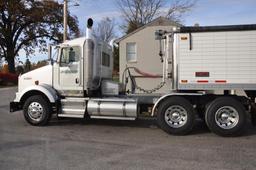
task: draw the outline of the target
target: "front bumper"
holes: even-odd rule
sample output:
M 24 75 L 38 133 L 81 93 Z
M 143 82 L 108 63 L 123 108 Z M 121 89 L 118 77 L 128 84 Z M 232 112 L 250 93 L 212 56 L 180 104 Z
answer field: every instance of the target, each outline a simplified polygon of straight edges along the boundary
M 18 102 L 10 102 L 10 112 L 13 112 L 21 110 L 21 108 L 22 108 L 20 103 Z

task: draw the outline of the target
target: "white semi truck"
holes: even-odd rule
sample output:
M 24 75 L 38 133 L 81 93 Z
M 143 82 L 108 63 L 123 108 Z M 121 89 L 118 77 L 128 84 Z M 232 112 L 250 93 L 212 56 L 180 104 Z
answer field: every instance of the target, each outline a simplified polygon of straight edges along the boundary
M 27 122 L 36 126 L 46 125 L 49 121 L 52 114 L 57 114 L 57 117 L 132 120 L 139 118 L 146 112 L 150 112 L 150 116 L 157 117 L 157 122 L 162 129 L 170 134 L 181 135 L 189 133 L 192 129 L 196 118 L 202 117 L 211 131 L 222 136 L 232 136 L 239 135 L 245 128 L 249 117 L 255 123 L 256 71 L 256 25 L 219 26 L 207 27 L 182 27 L 172 32 L 156 31 L 156 39 L 160 41 L 160 54 L 163 64 L 163 70 L 162 81 L 158 88 L 150 91 L 144 90 L 145 94 L 127 93 L 125 88 L 128 81 L 134 88 L 138 88 L 132 77 L 132 69 L 138 68 L 126 68 L 123 77 L 123 83 L 112 82 L 113 59 L 111 46 L 104 42 L 99 42 L 91 36 L 92 20 L 89 18 L 86 37 L 67 41 L 55 47 L 57 51 L 57 57 L 56 61 L 51 60 L 51 64 L 19 76 L 18 89 L 15 100 L 10 103 L 10 111 L 14 112 L 23 109 L 24 116 Z M 150 93 L 167 84 L 165 82 L 171 80 L 170 93 L 162 94 Z M 49 50 L 49 57 L 52 57 L 52 46 Z M 244 92 L 237 94 L 237 90 Z M 214 92 L 218 90 L 218 95 Z

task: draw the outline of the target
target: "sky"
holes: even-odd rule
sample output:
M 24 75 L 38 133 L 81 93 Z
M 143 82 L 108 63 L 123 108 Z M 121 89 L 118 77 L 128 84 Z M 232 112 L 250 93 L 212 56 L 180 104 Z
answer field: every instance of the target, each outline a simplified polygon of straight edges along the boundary
M 227 25 L 250 24 L 256 24 L 256 0 L 198 0 L 195 6 L 190 12 L 183 16 L 183 25 L 187 26 L 191 26 L 198 22 L 200 26 L 221 25 Z M 122 36 L 122 32 L 119 27 L 122 22 L 120 13 L 117 5 L 116 4 L 116 0 L 69 0 L 69 9 L 72 15 L 77 15 L 79 22 L 79 26 L 82 31 L 84 31 L 86 27 L 86 22 L 89 17 L 94 19 L 95 23 L 99 22 L 103 17 L 115 18 L 117 36 L 119 37 Z M 33 62 L 40 60 L 47 59 L 47 54 L 43 54 L 36 52 L 35 56 L 28 58 Z M 20 58 L 23 62 L 26 58 L 24 52 L 20 51 Z M 166 8 L 168 5 L 173 0 L 166 0 Z M 79 3 L 79 6 L 73 6 L 75 2 Z M 60 3 L 63 0 L 59 0 Z
M 183 18 L 184 25 L 193 25 L 198 22 L 201 26 L 212 25 L 219 25 L 242 24 L 251 24 L 256 23 L 256 0 L 198 0 L 195 6 L 190 12 L 186 14 Z M 121 15 L 116 4 L 116 0 L 78 0 L 75 2 L 79 2 L 80 6 L 78 7 L 71 7 L 70 9 L 72 14 L 74 14 L 78 17 L 80 24 L 80 28 L 83 29 L 85 28 L 86 19 L 90 17 L 97 21 L 107 16 L 111 18 L 116 18 L 117 22 L 121 16 Z M 170 5 L 171 0 L 166 0 L 166 6 Z

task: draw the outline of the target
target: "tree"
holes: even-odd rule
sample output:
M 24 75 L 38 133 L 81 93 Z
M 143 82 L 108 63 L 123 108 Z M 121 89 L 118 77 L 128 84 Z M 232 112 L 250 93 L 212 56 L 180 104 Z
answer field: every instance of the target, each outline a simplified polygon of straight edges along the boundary
M 165 0 L 117 0 L 117 3 L 120 10 L 124 19 L 124 23 L 123 28 L 127 34 L 138 28 L 150 22 L 157 17 L 161 15 L 166 17 L 176 22 L 181 22 L 181 19 L 184 13 L 188 12 L 195 4 L 196 0 L 172 0 L 170 4 L 167 5 Z M 168 5 L 167 9 L 164 7 Z
M 113 49 L 113 60 L 114 58 L 113 68 L 114 72 L 118 72 L 119 70 L 119 47 L 114 46 Z
M 0 57 L 0 72 L 1 72 L 3 65 L 3 61 Z
M 21 49 L 25 50 L 27 57 L 35 52 L 35 48 L 38 47 L 41 52 L 46 50 L 47 42 L 51 41 L 56 43 L 62 41 L 62 34 L 63 26 L 62 22 L 63 12 L 63 5 L 55 1 L 49 0 L 0 0 L 0 57 L 5 59 L 8 63 L 9 72 L 14 73 L 15 69 L 14 59 L 18 54 Z M 77 18 L 68 14 L 70 37 L 71 36 L 78 36 L 79 34 L 78 22 Z
M 126 29 L 126 34 L 130 34 L 128 33 L 132 32 L 142 26 L 143 26 L 143 24 L 139 23 L 136 21 L 129 21 L 128 25 Z
M 166 14 L 166 17 L 169 19 L 178 23 L 180 23 L 183 21 L 181 20 L 184 14 L 190 11 L 191 11 L 191 9 L 195 6 L 196 2 L 196 0 L 175 0 L 170 6 Z
M 31 63 L 29 59 L 27 57 L 25 64 L 24 68 L 25 66 L 25 72 L 29 72 L 31 69 Z
M 48 64 L 48 61 L 47 60 L 43 60 L 41 61 L 36 62 L 38 63 L 33 63 L 31 67 L 31 70 L 33 70 L 44 66 Z
M 111 19 L 107 17 L 104 18 L 98 23 L 96 28 L 93 31 L 93 35 L 103 41 L 109 42 L 115 38 L 115 26 L 114 19 Z

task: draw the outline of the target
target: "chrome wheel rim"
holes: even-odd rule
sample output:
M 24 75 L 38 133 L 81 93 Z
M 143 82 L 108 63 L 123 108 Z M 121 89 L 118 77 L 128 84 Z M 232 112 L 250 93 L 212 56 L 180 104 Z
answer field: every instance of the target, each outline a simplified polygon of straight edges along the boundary
M 28 114 L 30 118 L 34 121 L 38 121 L 37 122 L 41 121 L 41 120 L 43 116 L 43 108 L 41 104 L 37 102 L 33 102 L 29 105 L 28 110 Z
M 215 121 L 219 127 L 223 128 L 224 129 L 231 129 L 235 127 L 238 124 L 239 120 L 239 115 L 236 109 L 230 106 L 224 106 L 220 108 L 216 111 L 215 117 Z
M 165 114 L 165 120 L 168 125 L 173 128 L 179 128 L 185 125 L 187 121 L 187 114 L 188 116 L 186 109 L 183 107 L 179 105 L 173 105 L 166 109 Z

